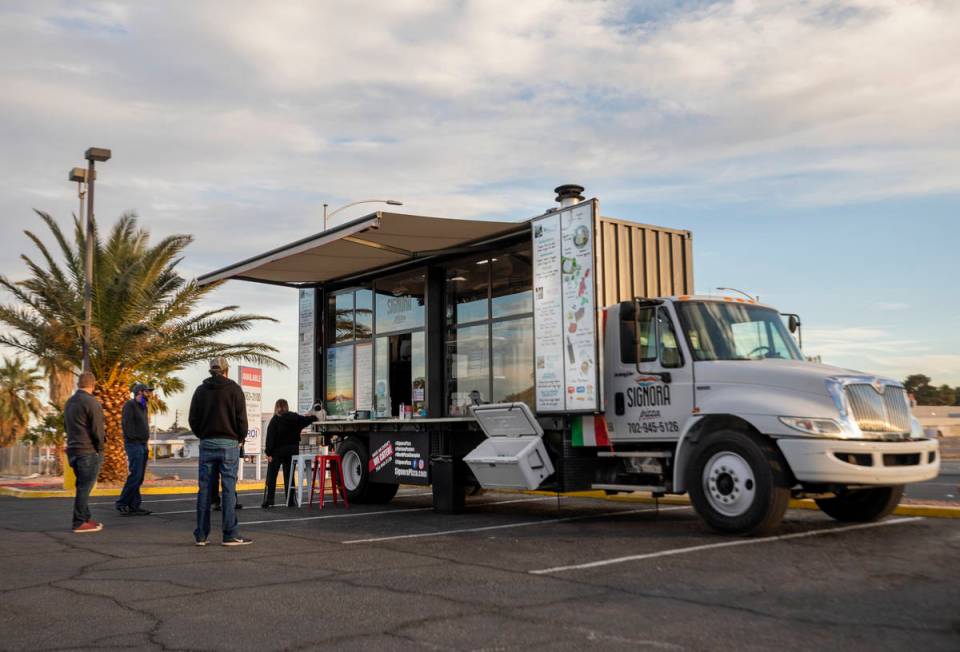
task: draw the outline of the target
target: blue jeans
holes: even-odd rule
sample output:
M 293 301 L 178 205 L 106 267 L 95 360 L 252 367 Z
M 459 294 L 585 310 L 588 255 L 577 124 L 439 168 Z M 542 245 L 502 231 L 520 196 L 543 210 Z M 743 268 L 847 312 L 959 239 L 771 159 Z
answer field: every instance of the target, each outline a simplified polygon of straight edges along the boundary
M 227 540 L 239 536 L 237 530 L 236 501 L 236 485 L 238 473 L 240 450 L 239 445 L 227 448 L 208 446 L 201 442 L 199 464 L 197 508 L 197 527 L 194 532 L 195 540 L 207 540 L 210 532 L 211 496 L 215 489 L 216 478 L 218 474 L 222 484 L 221 496 L 223 539 Z
M 125 442 L 125 449 L 128 462 L 128 476 L 121 493 L 115 504 L 118 509 L 125 507 L 135 510 L 140 508 L 142 500 L 140 489 L 144 479 L 148 458 L 147 444 L 137 442 Z
M 73 509 L 72 525 L 73 529 L 92 519 L 88 502 L 89 496 L 96 481 L 102 462 L 102 456 L 96 453 L 80 455 L 68 454 L 68 462 L 76 475 L 76 494 Z

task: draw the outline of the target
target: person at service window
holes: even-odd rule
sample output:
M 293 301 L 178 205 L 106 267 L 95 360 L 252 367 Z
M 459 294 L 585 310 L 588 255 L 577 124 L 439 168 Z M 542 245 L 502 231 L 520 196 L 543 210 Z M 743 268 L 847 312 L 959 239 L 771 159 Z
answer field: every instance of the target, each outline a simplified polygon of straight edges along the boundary
M 289 410 L 288 402 L 283 398 L 276 400 L 274 414 L 268 425 L 264 450 L 268 460 L 264 501 L 262 507 L 269 510 L 274 504 L 278 471 L 282 466 L 284 474 L 284 488 L 289 489 L 292 478 L 292 457 L 299 453 L 300 439 L 302 430 L 318 419 L 314 410 L 310 410 L 303 416 Z M 295 506 L 293 493 L 288 491 L 290 498 L 289 506 Z

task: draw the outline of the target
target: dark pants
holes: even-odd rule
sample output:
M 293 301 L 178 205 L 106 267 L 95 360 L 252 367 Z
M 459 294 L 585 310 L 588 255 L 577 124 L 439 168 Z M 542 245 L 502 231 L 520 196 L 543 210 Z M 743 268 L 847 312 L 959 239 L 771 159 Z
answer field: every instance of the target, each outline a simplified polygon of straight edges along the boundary
M 96 481 L 102 462 L 102 456 L 97 453 L 78 455 L 68 453 L 68 462 L 76 475 L 76 492 L 73 510 L 72 526 L 75 528 L 92 519 L 88 502 L 89 496 Z
M 115 504 L 118 509 L 125 507 L 135 510 L 140 508 L 142 500 L 140 489 L 144 479 L 148 458 L 147 443 L 125 442 L 125 449 L 128 461 L 128 476 L 121 493 Z
M 295 499 L 289 491 L 292 480 L 292 453 L 281 453 L 272 455 L 266 471 L 266 493 L 264 499 L 264 504 L 273 505 L 275 501 L 276 483 L 278 473 L 282 465 L 284 476 L 284 485 L 285 489 L 290 496 L 290 505 L 294 504 Z
M 207 447 L 202 443 L 200 449 L 197 507 L 197 527 L 194 533 L 196 541 L 207 540 L 210 530 L 211 498 L 216 488 L 216 479 L 218 475 L 222 486 L 222 517 L 223 539 L 227 540 L 238 536 L 237 529 L 236 503 L 237 499 L 236 488 L 240 450 L 237 445 L 226 448 L 216 447 Z

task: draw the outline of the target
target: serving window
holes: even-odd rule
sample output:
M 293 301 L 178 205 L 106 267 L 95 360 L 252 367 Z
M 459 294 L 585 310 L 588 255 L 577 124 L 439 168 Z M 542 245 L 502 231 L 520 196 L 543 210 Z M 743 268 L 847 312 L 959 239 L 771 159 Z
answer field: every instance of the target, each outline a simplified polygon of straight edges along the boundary
M 524 402 L 533 407 L 534 389 L 532 296 L 532 275 L 529 244 L 525 243 L 496 253 L 457 262 L 446 267 L 446 383 L 447 411 L 450 416 L 468 416 L 470 406 L 493 402 L 510 401 Z

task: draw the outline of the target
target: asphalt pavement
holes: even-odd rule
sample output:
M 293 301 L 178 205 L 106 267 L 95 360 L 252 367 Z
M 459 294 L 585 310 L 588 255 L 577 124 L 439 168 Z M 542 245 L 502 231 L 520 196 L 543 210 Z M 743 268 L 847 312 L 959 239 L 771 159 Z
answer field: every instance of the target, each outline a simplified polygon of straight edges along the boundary
M 960 520 L 894 516 L 875 524 L 844 526 L 815 511 L 791 511 L 778 536 L 759 538 L 722 537 L 706 529 L 688 507 L 496 493 L 470 498 L 464 515 L 434 514 L 428 490 L 405 487 L 390 505 L 263 510 L 255 507 L 260 494 L 250 494 L 240 515 L 242 533 L 256 542 L 243 548 L 193 547 L 193 496 L 156 496 L 145 502 L 155 515 L 124 518 L 113 511 L 110 498 L 93 498 L 95 514 L 107 525 L 101 533 L 76 535 L 68 531 L 70 501 L 0 499 L 0 649 L 277 650 L 334 647 L 338 649 L 711 650 L 960 650 Z

